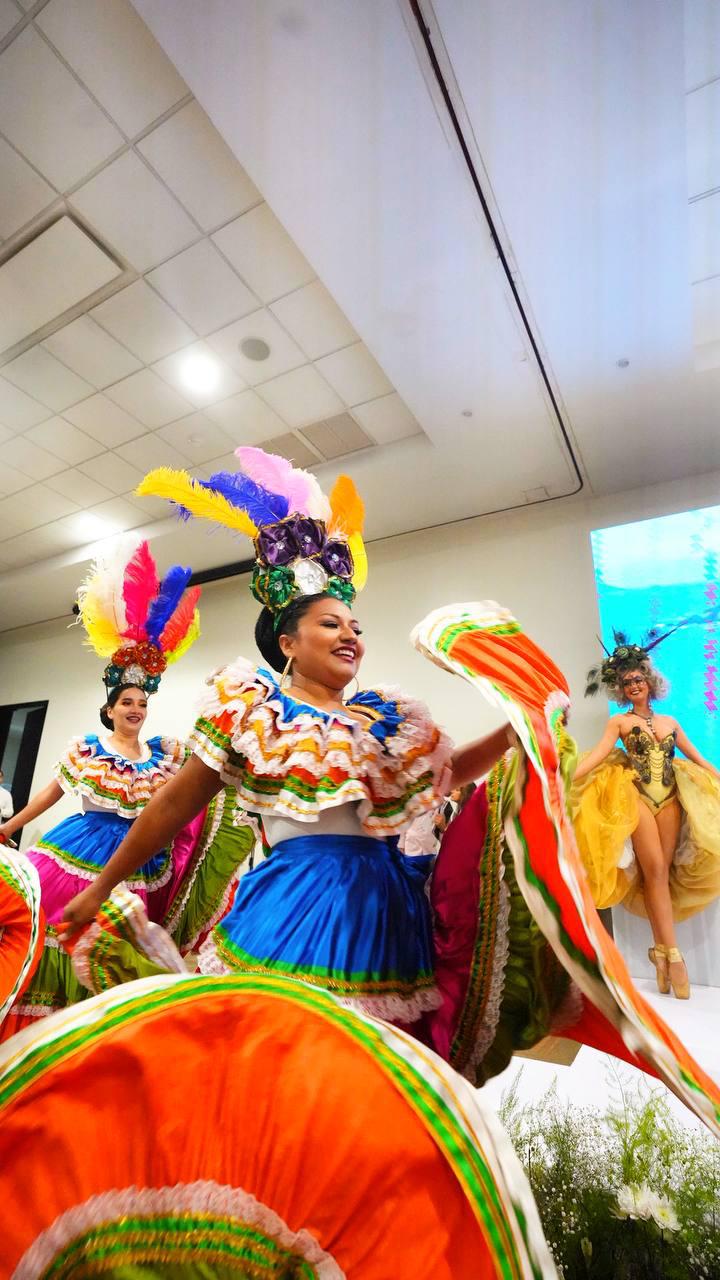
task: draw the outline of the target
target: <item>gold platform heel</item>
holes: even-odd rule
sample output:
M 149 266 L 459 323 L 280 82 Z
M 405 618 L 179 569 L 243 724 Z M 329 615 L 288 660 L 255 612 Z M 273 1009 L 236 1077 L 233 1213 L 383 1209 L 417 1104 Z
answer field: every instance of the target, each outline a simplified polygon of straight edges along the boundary
M 686 966 L 684 979 L 678 981 L 674 979 L 670 970 L 671 965 L 680 963 L 685 964 L 683 955 L 677 947 L 665 948 L 668 965 L 668 974 L 674 995 L 679 999 L 689 999 L 690 995 L 690 986 Z
M 668 948 L 662 944 L 656 944 L 648 950 L 648 956 L 650 960 L 654 965 L 656 969 L 656 976 L 658 991 L 662 994 L 668 994 L 670 990 L 670 984 L 668 954 Z

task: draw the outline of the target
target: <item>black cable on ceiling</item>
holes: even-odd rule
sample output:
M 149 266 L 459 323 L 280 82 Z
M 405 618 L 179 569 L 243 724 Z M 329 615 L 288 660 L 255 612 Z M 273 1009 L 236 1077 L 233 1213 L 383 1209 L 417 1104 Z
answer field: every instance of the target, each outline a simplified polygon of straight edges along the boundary
M 417 26 L 435 79 L 449 117 L 468 172 L 487 224 L 491 238 L 533 354 L 574 471 L 578 486 L 562 497 L 572 496 L 584 489 L 584 482 L 567 429 L 537 342 L 519 292 L 506 254 L 468 146 L 433 44 L 431 31 L 423 15 L 420 0 L 406 0 Z M 555 500 L 551 498 L 542 501 Z

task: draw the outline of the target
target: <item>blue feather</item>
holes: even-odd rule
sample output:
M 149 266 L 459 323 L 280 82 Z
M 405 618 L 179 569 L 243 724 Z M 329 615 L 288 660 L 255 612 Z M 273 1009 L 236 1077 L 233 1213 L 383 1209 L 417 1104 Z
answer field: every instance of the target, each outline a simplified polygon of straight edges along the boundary
M 208 481 L 199 481 L 203 486 L 223 495 L 230 503 L 246 512 L 258 527 L 273 523 L 286 517 L 289 512 L 289 502 L 286 497 L 272 492 L 242 473 L 220 472 L 211 475 Z
M 158 646 L 163 629 L 179 604 L 191 576 L 192 569 L 176 565 L 170 568 L 161 582 L 159 590 L 148 611 L 145 628 L 148 639 Z

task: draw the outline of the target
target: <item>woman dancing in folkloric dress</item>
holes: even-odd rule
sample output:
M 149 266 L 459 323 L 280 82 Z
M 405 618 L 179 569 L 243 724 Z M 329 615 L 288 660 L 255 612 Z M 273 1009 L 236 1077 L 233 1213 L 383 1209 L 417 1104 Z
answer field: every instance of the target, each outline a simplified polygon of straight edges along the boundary
M 668 632 L 644 646 L 629 644 L 623 634 L 615 632 L 616 650 L 587 677 L 589 694 L 603 686 L 611 698 L 626 709 L 611 717 L 599 743 L 579 761 L 571 794 L 576 835 L 596 903 L 601 908 L 622 904 L 634 913 L 648 916 L 654 940 L 648 956 L 655 966 L 659 991 L 688 999 L 690 988 L 684 960 L 677 946 L 674 922 L 700 911 L 720 893 L 720 772 L 697 751 L 674 716 L 656 713 L 653 704 L 667 695 L 666 683 L 649 658 L 650 651 Z M 675 758 L 678 748 L 687 760 Z M 615 748 L 619 739 L 625 750 Z
M 141 544 L 127 564 L 98 563 L 79 593 L 80 616 L 92 648 L 110 660 L 104 671 L 106 697 L 99 714 L 104 731 L 73 738 L 55 770 L 55 777 L 22 810 L 0 828 L 2 842 L 52 807 L 68 792 L 79 798 L 82 811 L 62 820 L 24 854 L 14 855 L 36 868 L 47 925 L 44 948 L 35 975 L 3 1024 L 3 1035 L 13 1034 L 29 1021 L 87 997 L 88 991 L 79 983 L 67 956 L 58 943 L 58 929 L 67 903 L 100 874 L 145 806 L 179 772 L 187 753 L 182 741 L 158 734 L 142 742 L 140 737 L 148 712 L 148 697 L 157 690 L 163 670 L 187 651 L 199 633 L 198 588 L 186 589 L 191 571 L 175 565 L 160 582 L 146 542 Z M 214 845 L 212 860 L 206 860 L 208 826 L 203 817 L 168 844 L 154 847 L 126 883 L 144 904 L 151 921 L 166 922 L 183 950 L 204 932 L 227 904 L 226 894 L 239 858 L 249 852 L 242 839 Z

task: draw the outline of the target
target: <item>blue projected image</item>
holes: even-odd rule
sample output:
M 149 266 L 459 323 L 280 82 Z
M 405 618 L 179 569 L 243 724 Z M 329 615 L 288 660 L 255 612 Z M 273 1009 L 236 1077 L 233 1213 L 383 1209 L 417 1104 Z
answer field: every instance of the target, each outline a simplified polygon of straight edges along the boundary
M 710 617 L 703 624 L 684 627 L 662 642 L 652 654 L 652 660 L 672 686 L 661 710 L 675 716 L 700 753 L 716 765 L 720 764 L 720 636 L 718 571 L 720 563 L 720 507 L 713 507 L 592 531 L 591 540 L 603 640 L 609 651 L 614 648 L 613 629 L 625 631 L 630 641 L 641 644 L 649 629 L 658 626 L 663 629 L 692 616 Z

